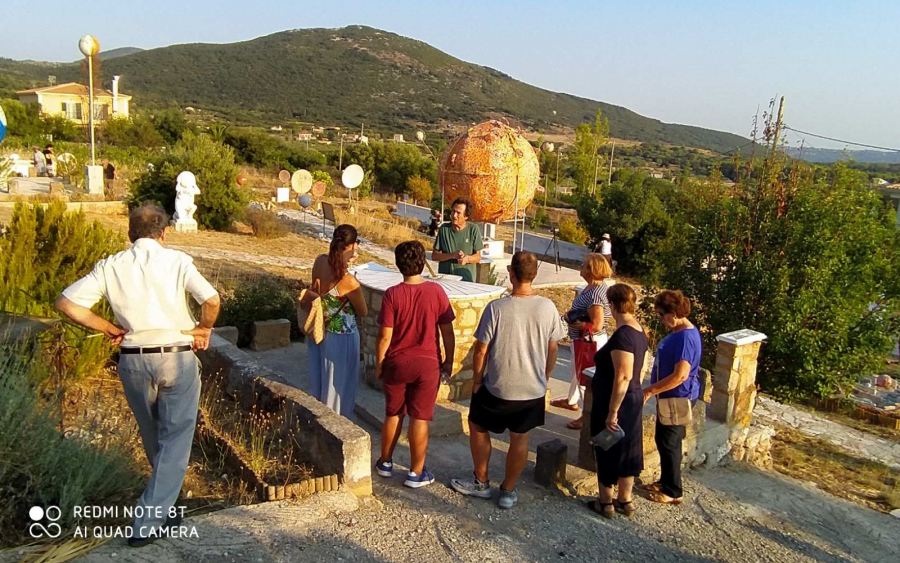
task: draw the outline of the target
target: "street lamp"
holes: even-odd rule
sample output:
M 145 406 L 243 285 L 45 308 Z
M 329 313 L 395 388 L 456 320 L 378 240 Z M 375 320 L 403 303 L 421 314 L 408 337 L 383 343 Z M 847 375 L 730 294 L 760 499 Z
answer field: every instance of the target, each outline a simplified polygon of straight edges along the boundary
M 88 66 L 89 112 L 89 116 L 91 148 L 91 165 L 95 166 L 95 139 L 94 116 L 94 89 L 93 80 L 92 59 L 100 50 L 99 42 L 91 35 L 85 35 L 79 41 L 79 49 L 87 59 Z
M 433 160 L 438 164 L 438 161 L 430 147 L 425 142 L 426 137 L 424 131 L 418 130 L 415 135 L 417 140 L 427 151 Z M 438 175 L 441 186 L 442 194 L 441 194 L 440 217 L 440 223 L 443 223 L 443 214 L 445 202 L 444 200 L 445 190 L 444 183 L 440 181 L 440 172 Z

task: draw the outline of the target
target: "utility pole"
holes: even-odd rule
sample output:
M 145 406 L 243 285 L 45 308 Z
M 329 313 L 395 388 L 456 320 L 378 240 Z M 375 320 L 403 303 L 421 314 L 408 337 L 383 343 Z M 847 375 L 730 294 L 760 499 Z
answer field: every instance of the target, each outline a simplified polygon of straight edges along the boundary
M 783 95 L 780 100 L 778 113 L 774 136 L 772 148 L 772 155 L 776 152 L 779 139 L 783 122 L 783 118 L 785 102 L 785 98 Z
M 613 162 L 615 146 L 615 140 L 613 140 L 611 151 L 610 161 L 609 168 L 609 175 L 608 184 L 611 185 L 611 178 L 613 166 Z
M 340 140 L 339 159 L 339 163 L 338 170 L 342 170 L 342 163 L 343 147 L 344 135 L 342 132 L 340 135 Z
M 597 183 L 597 179 L 599 168 L 599 158 L 595 158 L 595 171 L 593 183 L 591 189 L 591 195 L 594 196 L 595 194 L 596 187 Z
M 554 189 L 555 189 L 555 194 L 558 198 L 559 173 L 559 166 L 561 146 L 556 152 L 557 159 L 556 166 L 556 177 Z

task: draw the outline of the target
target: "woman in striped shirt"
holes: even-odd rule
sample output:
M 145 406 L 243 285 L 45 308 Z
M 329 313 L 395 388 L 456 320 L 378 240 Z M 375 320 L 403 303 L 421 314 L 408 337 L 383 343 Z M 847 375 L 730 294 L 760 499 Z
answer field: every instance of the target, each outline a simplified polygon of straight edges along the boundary
M 605 280 L 613 275 L 609 261 L 600 254 L 592 253 L 585 257 L 580 270 L 581 277 L 589 284 L 576 296 L 570 309 L 563 317 L 568 324 L 571 343 L 573 374 L 569 389 L 568 396 L 551 401 L 551 406 L 576 411 L 582 409 L 584 396 L 584 386 L 580 384 L 579 375 L 575 367 L 575 341 L 585 336 L 583 330 L 586 322 L 590 322 L 593 328 L 593 339 L 597 350 L 607 342 L 606 321 L 611 316 Z M 567 428 L 579 430 L 582 426 L 582 418 L 567 423 Z

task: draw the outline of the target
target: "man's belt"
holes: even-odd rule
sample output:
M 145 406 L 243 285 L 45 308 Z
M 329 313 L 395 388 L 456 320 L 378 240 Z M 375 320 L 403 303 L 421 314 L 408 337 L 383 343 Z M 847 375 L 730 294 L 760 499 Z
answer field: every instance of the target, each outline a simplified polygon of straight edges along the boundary
M 193 347 L 190 345 L 181 345 L 177 346 L 168 346 L 146 347 L 124 347 L 120 349 L 120 354 L 145 354 L 168 353 L 183 352 L 190 351 Z

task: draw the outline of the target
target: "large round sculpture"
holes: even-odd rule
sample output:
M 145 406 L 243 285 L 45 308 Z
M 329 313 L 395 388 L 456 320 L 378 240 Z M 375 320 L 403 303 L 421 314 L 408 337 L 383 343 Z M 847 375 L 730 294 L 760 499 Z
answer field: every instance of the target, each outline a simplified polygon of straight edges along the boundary
M 533 148 L 527 140 L 512 128 L 496 120 L 490 120 L 474 126 L 448 146 L 440 159 L 439 178 L 444 191 L 445 205 L 449 205 L 458 197 L 467 197 L 474 204 L 469 220 L 494 223 L 515 218 L 518 209 L 519 215 L 532 201 L 540 179 L 539 161 Z

